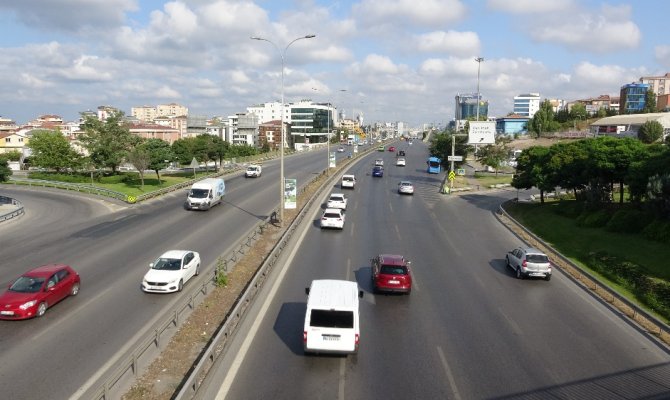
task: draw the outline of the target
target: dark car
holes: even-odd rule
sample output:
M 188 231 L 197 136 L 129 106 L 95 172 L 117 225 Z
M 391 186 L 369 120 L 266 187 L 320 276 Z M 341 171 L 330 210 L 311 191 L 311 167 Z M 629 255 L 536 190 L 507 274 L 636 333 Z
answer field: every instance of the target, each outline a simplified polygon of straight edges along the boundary
M 404 157 L 406 154 L 404 150 L 398 150 L 397 155 L 397 156 L 402 157 Z
M 382 291 L 391 292 L 397 292 L 410 294 L 412 286 L 412 279 L 410 267 L 410 262 L 405 259 L 402 255 L 385 254 L 381 254 L 371 260 L 371 264 L 373 289 L 376 292 Z
M 373 166 L 372 175 L 374 177 L 383 177 L 383 167 L 379 166 L 375 166 L 374 168 Z
M 39 267 L 24 273 L 11 284 L 5 293 L 0 296 L 0 304 L 2 308 L 0 312 L 0 319 L 11 320 L 25 319 L 35 317 L 41 317 L 46 311 L 50 307 L 69 296 L 74 296 L 78 294 L 80 286 L 80 277 L 69 265 L 51 264 Z

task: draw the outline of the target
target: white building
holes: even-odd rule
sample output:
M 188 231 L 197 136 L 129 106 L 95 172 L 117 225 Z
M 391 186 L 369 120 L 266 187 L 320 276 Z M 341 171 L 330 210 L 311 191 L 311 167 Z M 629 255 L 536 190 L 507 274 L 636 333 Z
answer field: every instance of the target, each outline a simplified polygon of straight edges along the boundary
M 532 118 L 537 111 L 539 111 L 540 105 L 540 93 L 529 93 L 527 94 L 521 94 L 514 97 L 514 107 L 513 112 L 515 114 Z
M 260 124 L 275 120 L 282 120 L 282 110 L 280 102 L 271 102 L 269 103 L 264 103 L 248 107 L 247 108 L 247 113 L 253 113 L 257 115 L 259 124 Z M 291 114 L 290 110 L 291 104 L 287 103 L 284 107 L 284 121 L 290 123 Z

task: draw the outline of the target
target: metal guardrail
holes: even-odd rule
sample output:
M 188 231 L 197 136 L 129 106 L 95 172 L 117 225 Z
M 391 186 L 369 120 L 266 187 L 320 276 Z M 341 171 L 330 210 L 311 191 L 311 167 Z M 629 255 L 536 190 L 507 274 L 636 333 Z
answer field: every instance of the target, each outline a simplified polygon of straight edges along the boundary
M 524 231 L 522 236 L 513 231 L 518 236 L 527 243 L 551 255 L 555 260 L 554 264 L 561 268 L 572 280 L 591 291 L 601 299 L 614 307 L 665 343 L 670 345 L 670 326 L 618 293 L 596 277 L 574 263 L 530 231 L 508 214 L 504 208 L 504 203 L 500 205 L 499 212 L 496 216 L 505 226 L 509 225 L 501 219 L 508 219 L 512 225 Z
M 124 201 L 127 201 L 127 196 L 126 194 L 95 186 L 65 182 L 44 180 L 23 178 L 11 178 L 7 183 L 18 185 L 49 187 L 61 189 L 70 190 L 103 196 L 110 197 Z
M 13 207 L 13 209 L 7 212 L 0 214 L 0 222 L 2 222 L 23 215 L 25 211 L 22 203 L 15 199 L 8 197 L 0 196 L 0 204 L 11 204 Z

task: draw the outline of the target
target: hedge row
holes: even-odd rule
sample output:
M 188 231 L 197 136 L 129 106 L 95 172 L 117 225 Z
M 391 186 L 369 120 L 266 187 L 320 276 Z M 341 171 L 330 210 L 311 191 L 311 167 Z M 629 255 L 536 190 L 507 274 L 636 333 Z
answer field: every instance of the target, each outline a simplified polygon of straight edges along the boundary
M 620 260 L 615 257 L 602 252 L 590 253 L 589 266 L 609 279 L 630 291 L 641 302 L 669 321 L 670 319 L 670 282 L 665 281 L 648 276 L 645 272 L 643 267 L 625 260 Z
M 657 219 L 650 213 L 643 210 L 625 207 L 614 210 L 607 208 L 603 208 L 595 210 L 591 210 L 586 207 L 584 202 L 578 201 L 560 201 L 553 210 L 556 214 L 576 220 L 577 226 L 591 228 L 602 228 L 608 231 L 613 232 L 635 234 L 639 234 L 650 240 L 670 244 L 670 220 L 666 219 Z

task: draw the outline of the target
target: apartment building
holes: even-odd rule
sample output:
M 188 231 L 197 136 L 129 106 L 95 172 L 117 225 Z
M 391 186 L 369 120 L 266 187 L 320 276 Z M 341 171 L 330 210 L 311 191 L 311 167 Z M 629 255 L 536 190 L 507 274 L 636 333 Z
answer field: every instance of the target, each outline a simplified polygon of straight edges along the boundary
M 516 115 L 532 118 L 537 111 L 539 111 L 541 100 L 539 93 L 528 93 L 526 94 L 520 94 L 514 97 L 513 102 L 513 113 Z

